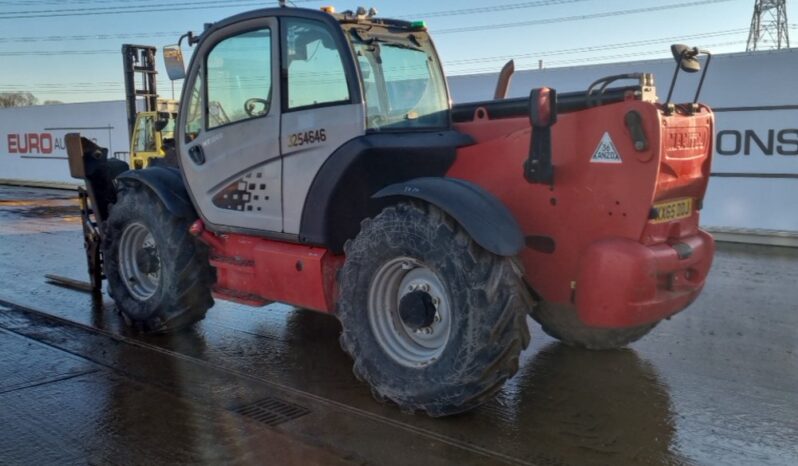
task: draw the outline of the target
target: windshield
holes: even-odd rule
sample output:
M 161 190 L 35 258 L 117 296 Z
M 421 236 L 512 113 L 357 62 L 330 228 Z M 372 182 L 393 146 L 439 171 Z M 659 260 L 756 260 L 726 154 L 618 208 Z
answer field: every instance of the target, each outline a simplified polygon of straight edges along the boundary
M 174 138 L 174 134 L 176 125 L 176 114 L 167 114 L 165 117 L 167 122 L 161 131 L 162 139 L 170 139 Z
M 449 125 L 449 106 L 447 94 L 441 70 L 434 52 L 428 38 L 412 35 L 392 37 L 381 36 L 364 37 L 363 32 L 353 29 L 350 33 L 362 76 L 366 103 L 367 127 L 373 129 L 441 128 Z

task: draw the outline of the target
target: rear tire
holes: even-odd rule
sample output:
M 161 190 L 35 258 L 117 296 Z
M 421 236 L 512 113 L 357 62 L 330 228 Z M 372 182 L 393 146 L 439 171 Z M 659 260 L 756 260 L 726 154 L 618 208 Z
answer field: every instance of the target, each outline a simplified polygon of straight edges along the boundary
M 195 240 L 189 233 L 190 219 L 179 219 L 169 213 L 158 198 L 147 189 L 139 185 L 122 187 L 104 225 L 103 243 L 104 269 L 108 282 L 110 294 L 128 325 L 145 332 L 162 333 L 177 331 L 202 319 L 214 303 L 210 292 L 213 276 L 205 246 Z
M 540 324 L 544 332 L 568 345 L 594 350 L 604 350 L 621 348 L 640 339 L 651 331 L 658 323 L 649 324 L 635 327 L 616 329 L 609 329 L 590 327 L 581 322 L 575 310 L 569 306 L 559 306 L 544 302 L 540 302 L 531 313 L 532 317 Z
M 338 316 L 342 323 L 341 346 L 354 360 L 354 372 L 357 378 L 370 384 L 375 399 L 393 401 L 405 412 L 423 411 L 432 416 L 444 416 L 467 411 L 490 399 L 517 370 L 520 352 L 528 346 L 530 337 L 526 319 L 526 289 L 522 286 L 521 273 L 511 258 L 496 256 L 478 246 L 463 229 L 438 208 L 430 205 L 403 203 L 387 208 L 374 218 L 364 220 L 359 235 L 345 245 L 346 261 L 341 271 Z

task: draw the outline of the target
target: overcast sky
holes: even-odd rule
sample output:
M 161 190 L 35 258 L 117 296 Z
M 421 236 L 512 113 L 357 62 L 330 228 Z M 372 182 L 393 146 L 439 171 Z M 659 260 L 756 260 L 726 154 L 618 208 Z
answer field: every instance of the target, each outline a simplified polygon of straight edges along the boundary
M 497 71 L 508 58 L 516 58 L 517 68 L 536 68 L 540 58 L 547 67 L 665 57 L 669 56 L 668 44 L 676 42 L 705 46 L 717 53 L 744 51 L 755 0 L 498 0 L 494 2 L 471 0 L 373 0 L 364 6 L 377 8 L 380 16 L 426 21 L 449 75 Z M 180 34 L 190 30 L 201 31 L 203 23 L 216 21 L 239 12 L 269 6 L 270 2 L 247 0 L 174 0 L 170 3 L 159 0 L 22 0 L 0 2 L 0 91 L 30 91 L 42 101 L 52 99 L 68 102 L 124 99 L 120 47 L 123 42 L 160 46 L 176 42 Z M 358 6 L 345 3 L 293 0 L 301 7 L 317 8 L 322 5 L 334 5 L 339 11 Z M 788 16 L 794 41 L 798 41 L 798 8 L 788 1 Z M 171 94 L 159 52 L 159 94 L 168 98 Z

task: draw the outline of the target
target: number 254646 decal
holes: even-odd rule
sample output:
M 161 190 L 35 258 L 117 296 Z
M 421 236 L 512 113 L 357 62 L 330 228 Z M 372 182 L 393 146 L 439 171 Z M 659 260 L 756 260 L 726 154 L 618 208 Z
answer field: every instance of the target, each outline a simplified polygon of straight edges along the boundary
M 288 139 L 288 147 L 291 148 L 320 143 L 326 141 L 326 131 L 323 127 L 322 129 L 311 130 L 303 132 L 289 134 Z

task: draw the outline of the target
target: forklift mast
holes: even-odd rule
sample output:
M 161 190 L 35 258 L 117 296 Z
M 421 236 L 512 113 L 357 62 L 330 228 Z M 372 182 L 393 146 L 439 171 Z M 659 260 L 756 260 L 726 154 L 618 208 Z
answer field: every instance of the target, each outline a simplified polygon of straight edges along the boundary
M 156 48 L 152 46 L 147 46 L 128 44 L 123 44 L 122 49 L 128 126 L 129 139 L 132 138 L 136 122 L 137 111 L 136 102 L 138 97 L 143 97 L 145 105 L 143 111 L 149 112 L 157 110 L 157 98 L 155 58 Z M 140 81 L 137 82 L 137 74 L 141 75 Z

